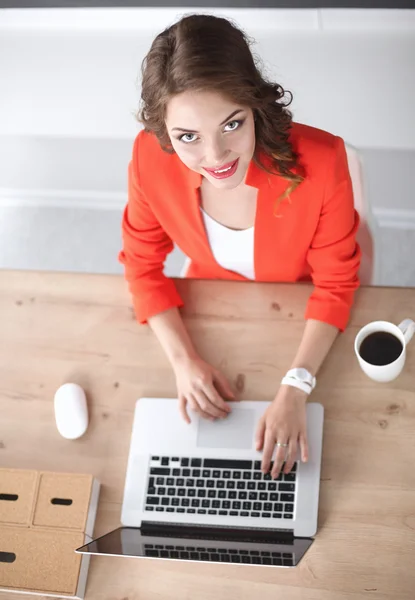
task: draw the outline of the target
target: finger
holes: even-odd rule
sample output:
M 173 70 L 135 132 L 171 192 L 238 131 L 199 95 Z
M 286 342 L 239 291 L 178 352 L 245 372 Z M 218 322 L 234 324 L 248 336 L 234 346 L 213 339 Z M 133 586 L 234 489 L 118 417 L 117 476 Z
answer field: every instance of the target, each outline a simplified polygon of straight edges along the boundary
M 268 473 L 270 468 L 270 464 L 273 453 L 275 446 L 275 432 L 268 428 L 265 429 L 264 444 L 263 457 L 261 467 L 263 473 Z
M 309 457 L 309 450 L 308 445 L 307 434 L 302 432 L 299 436 L 299 440 L 301 452 L 301 459 L 303 462 L 307 462 Z
M 219 371 L 215 371 L 214 378 L 218 388 L 219 393 L 225 398 L 230 398 L 235 399 L 235 394 L 232 389 L 228 381 L 224 375 Z
M 276 454 L 271 475 L 273 479 L 277 478 L 279 475 L 283 464 L 285 460 L 287 450 L 286 447 L 281 446 L 277 446 Z M 278 442 L 282 444 L 287 443 L 288 436 L 278 435 Z
M 298 444 L 298 436 L 292 435 L 289 439 L 289 445 L 284 468 L 284 473 L 287 474 L 291 472 L 293 466 L 296 459 Z
M 265 420 L 263 416 L 259 421 L 258 424 L 255 438 L 256 440 L 256 448 L 258 451 L 262 449 L 264 440 L 265 426 Z
M 179 402 L 179 410 L 181 415 L 185 421 L 189 424 L 191 423 L 191 420 L 188 414 L 186 406 L 187 404 L 186 396 L 180 395 Z
M 196 395 L 191 394 L 190 396 L 189 394 L 189 403 L 192 409 L 195 412 L 201 417 L 208 420 L 213 421 L 214 421 L 214 417 L 208 413 L 203 410 L 199 403 L 198 398 Z
M 207 400 L 207 404 L 202 406 L 203 409 L 211 414 L 216 417 L 225 417 L 231 410 L 227 403 L 221 398 L 218 392 L 215 388 L 213 382 L 209 384 L 204 384 L 202 391 Z
M 219 410 L 215 405 L 210 402 L 210 400 L 202 390 L 194 391 L 194 394 L 200 409 L 204 414 L 207 414 L 214 420 L 218 418 L 223 418 L 228 414 L 223 411 Z

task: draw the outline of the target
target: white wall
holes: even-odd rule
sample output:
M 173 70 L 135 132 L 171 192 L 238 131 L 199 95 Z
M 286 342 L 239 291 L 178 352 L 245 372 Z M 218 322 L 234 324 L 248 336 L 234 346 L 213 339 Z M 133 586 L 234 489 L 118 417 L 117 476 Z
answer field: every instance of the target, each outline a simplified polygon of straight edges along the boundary
M 296 119 L 337 133 L 358 147 L 415 149 L 415 120 L 413 116 L 415 97 L 415 10 L 351 10 L 211 9 L 207 10 L 153 9 L 39 9 L 35 10 L 0 10 L 0 134 L 43 135 L 78 137 L 133 137 L 136 127 L 131 113 L 136 107 L 139 94 L 135 86 L 140 64 L 155 34 L 176 20 L 182 12 L 210 12 L 234 19 L 259 43 L 253 48 L 264 60 L 271 76 L 294 93 L 293 109 Z
M 0 159 L 0 203 L 22 199 L 21 189 L 37 203 L 47 191 L 59 202 L 74 182 L 75 193 L 68 198 L 93 201 L 94 189 L 99 202 L 124 203 L 126 163 L 132 141 L 139 128 L 132 114 L 138 105 L 140 64 L 155 35 L 187 12 L 207 12 L 231 18 L 257 41 L 252 50 L 263 59 L 267 75 L 292 91 L 294 119 L 331 131 L 361 149 L 371 174 L 372 205 L 406 211 L 414 209 L 412 176 L 415 166 L 415 11 L 402 10 L 163 9 L 74 9 L 0 10 Z M 112 174 L 102 177 L 102 161 L 98 160 L 100 143 Z M 415 211 L 410 217 L 415 226 Z M 394 192 L 399 181 L 399 195 Z

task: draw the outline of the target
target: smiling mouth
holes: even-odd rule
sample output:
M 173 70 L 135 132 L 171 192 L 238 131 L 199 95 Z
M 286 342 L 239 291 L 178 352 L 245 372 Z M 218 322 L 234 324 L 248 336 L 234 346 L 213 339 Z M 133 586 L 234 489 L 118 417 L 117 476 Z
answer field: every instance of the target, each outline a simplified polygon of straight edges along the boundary
M 221 167 L 217 168 L 218 169 L 209 168 L 205 167 L 205 170 L 216 173 L 222 173 L 230 170 L 235 163 L 237 159 L 233 161 L 228 163 L 227 163 Z
M 230 163 L 228 163 L 221 167 L 217 169 L 213 169 L 205 168 L 206 171 L 212 176 L 219 179 L 221 178 L 225 178 L 232 175 L 236 172 L 239 162 L 239 158 L 234 161 Z

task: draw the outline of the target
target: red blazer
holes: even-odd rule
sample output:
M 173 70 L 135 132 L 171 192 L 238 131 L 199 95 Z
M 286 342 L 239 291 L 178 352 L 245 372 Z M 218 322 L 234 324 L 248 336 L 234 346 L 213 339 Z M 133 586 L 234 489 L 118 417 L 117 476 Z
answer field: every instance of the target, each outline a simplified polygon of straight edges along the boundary
M 359 287 L 358 273 L 361 252 L 355 238 L 360 219 L 354 207 L 351 183 L 343 139 L 325 131 L 298 123 L 292 123 L 291 140 L 305 168 L 306 178 L 288 198 L 282 201 L 274 217 L 275 201 L 290 183 L 279 175 L 271 175 L 256 166 L 252 159 L 244 183 L 258 188 L 255 223 L 254 256 L 255 280 L 265 282 L 313 281 L 314 288 L 307 305 L 305 317 L 327 322 L 343 330 L 347 324 L 355 290 Z M 162 274 L 165 257 L 172 251 L 174 242 L 192 261 L 186 276 L 196 278 L 246 280 L 243 276 L 220 267 L 212 255 L 200 211 L 198 190 L 203 176 L 188 169 L 175 154 L 167 154 L 161 148 L 154 134 L 142 130 L 136 138 L 128 173 L 128 201 L 122 219 L 123 247 L 118 259 L 124 264 L 138 322 L 145 323 L 150 316 L 183 304 L 172 279 Z M 265 164 L 270 164 L 268 157 L 262 154 Z

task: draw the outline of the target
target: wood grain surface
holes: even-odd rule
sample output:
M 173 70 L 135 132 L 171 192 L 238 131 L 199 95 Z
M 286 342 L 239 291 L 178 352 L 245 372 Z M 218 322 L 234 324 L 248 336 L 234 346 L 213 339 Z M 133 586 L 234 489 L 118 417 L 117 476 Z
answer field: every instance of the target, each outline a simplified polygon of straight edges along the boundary
M 257 600 L 364 600 L 414 600 L 415 591 L 415 339 L 408 347 L 407 362 L 401 376 L 391 383 L 377 384 L 363 374 L 354 355 L 353 344 L 357 331 L 368 322 L 380 319 L 396 323 L 415 314 L 415 289 L 371 287 L 358 290 L 350 325 L 338 338 L 320 372 L 312 399 L 325 405 L 325 422 L 317 540 L 296 569 L 285 569 L 118 558 L 92 557 L 86 600 Z M 151 330 L 135 321 L 126 284 L 121 276 L 0 271 L 0 465 L 14 468 L 91 473 L 103 483 L 95 532 L 97 536 L 119 526 L 124 483 L 135 400 L 142 396 L 176 396 L 173 372 Z M 201 355 L 225 373 L 242 400 L 273 400 L 280 380 L 291 363 L 303 331 L 305 304 L 312 288 L 308 285 L 241 282 L 176 280 L 185 304 L 182 314 Z M 86 435 L 76 442 L 62 439 L 54 423 L 53 398 L 57 387 L 68 381 L 79 383 L 87 393 L 91 421 Z M 18 598 L 14 594 L 0 593 L 0 600 Z

